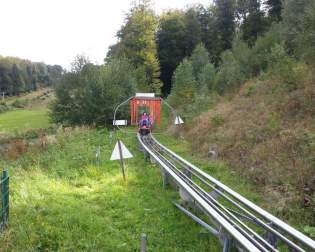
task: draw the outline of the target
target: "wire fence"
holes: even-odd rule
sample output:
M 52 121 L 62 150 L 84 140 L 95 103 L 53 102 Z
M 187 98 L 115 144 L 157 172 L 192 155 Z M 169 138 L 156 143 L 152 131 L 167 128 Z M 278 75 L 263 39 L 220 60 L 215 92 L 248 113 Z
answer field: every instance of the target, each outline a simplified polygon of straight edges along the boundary
M 8 223 L 9 215 L 9 176 L 7 171 L 2 171 L 0 179 L 0 232 L 4 230 Z

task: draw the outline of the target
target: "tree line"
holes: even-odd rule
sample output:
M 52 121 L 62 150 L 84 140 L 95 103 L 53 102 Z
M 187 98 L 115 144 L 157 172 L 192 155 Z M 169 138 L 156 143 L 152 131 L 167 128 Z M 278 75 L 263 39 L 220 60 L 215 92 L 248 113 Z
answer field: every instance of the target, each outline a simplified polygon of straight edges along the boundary
M 226 45 L 225 49 L 218 50 L 218 54 L 208 48 L 206 43 L 202 41 L 196 46 L 191 55 L 185 56 L 176 68 L 171 76 L 171 94 L 169 98 L 173 106 L 184 111 L 187 116 L 194 116 L 209 107 L 212 95 L 222 95 L 227 92 L 235 93 L 241 84 L 252 78 L 259 76 L 265 78 L 273 79 L 279 83 L 279 87 L 292 91 L 296 89 L 306 70 L 307 65 L 312 66 L 315 62 L 315 56 L 314 52 L 315 46 L 315 2 L 308 0 L 266 1 L 223 1 L 215 1 L 214 9 L 227 2 L 234 3 L 235 8 L 234 21 L 235 30 L 231 36 L 222 36 L 227 39 L 221 45 Z
M 134 3 L 126 16 L 125 20 L 117 34 L 117 42 L 109 48 L 104 65 L 97 67 L 98 84 L 102 90 L 104 97 L 112 102 L 108 104 L 108 111 L 112 111 L 115 105 L 115 101 L 122 100 L 136 90 L 144 92 L 154 92 L 168 98 L 174 107 L 183 110 L 188 114 L 195 114 L 207 108 L 212 101 L 211 97 L 233 91 L 248 79 L 267 73 L 272 78 L 276 78 L 286 84 L 288 88 L 293 90 L 302 72 L 300 65 L 304 63 L 312 65 L 315 61 L 315 1 L 308 0 L 215 0 L 207 6 L 199 5 L 193 5 L 182 10 L 168 10 L 159 15 L 155 13 L 150 0 L 141 0 Z M 64 106 L 58 108 L 60 115 L 56 121 L 61 121 L 74 110 L 89 111 L 83 109 L 83 105 L 78 103 L 90 103 L 83 96 L 90 97 L 88 87 L 92 88 L 94 84 L 88 85 L 96 78 L 88 71 L 94 71 L 92 67 L 82 67 L 79 71 L 75 69 L 65 75 L 60 87 L 65 90 L 69 90 L 69 94 L 66 98 L 62 93 L 57 93 L 57 100 L 53 111 L 57 110 L 58 102 Z M 92 122 L 102 123 L 111 118 L 111 114 L 94 108 L 95 104 L 91 107 L 96 114 L 81 122 Z M 121 64 L 128 66 L 128 76 L 122 73 L 125 78 L 124 83 L 119 83 L 120 77 L 115 71 L 120 69 Z M 111 93 L 108 79 L 117 85 L 117 90 L 123 90 L 126 82 L 130 92 Z M 79 65 L 87 59 L 78 58 L 74 63 Z M 78 119 L 74 119 L 68 123 L 77 123 Z M 71 84 L 74 80 L 78 85 Z M 75 79 L 66 81 L 70 77 Z M 99 101 L 101 106 L 106 106 Z M 90 66 L 89 62 L 84 62 Z
M 33 62 L 26 60 L 14 57 L 4 57 L 0 56 L 0 92 L 4 94 L 9 96 L 16 95 L 20 95 L 21 93 L 33 91 L 40 87 L 45 86 L 54 86 L 62 76 L 63 70 L 61 66 L 57 65 L 47 65 L 41 62 Z
M 110 47 L 106 60 L 108 61 L 112 58 L 125 56 L 138 68 L 142 68 L 145 78 L 144 83 L 148 90 L 161 92 L 165 97 L 169 94 L 171 90 L 173 74 L 176 68 L 183 59 L 191 55 L 195 47 L 201 43 L 205 46 L 209 54 L 209 59 L 215 66 L 219 65 L 221 61 L 220 57 L 222 52 L 232 47 L 232 41 L 236 32 L 241 30 L 242 34 L 242 39 L 250 45 L 253 45 L 258 36 L 268 30 L 272 23 L 281 20 L 281 0 L 269 0 L 265 1 L 255 0 L 216 0 L 208 6 L 198 5 L 194 5 L 183 10 L 170 10 L 165 12 L 158 16 L 153 12 L 151 0 L 144 0 L 134 4 L 126 18 L 125 22 L 117 34 L 118 42 Z

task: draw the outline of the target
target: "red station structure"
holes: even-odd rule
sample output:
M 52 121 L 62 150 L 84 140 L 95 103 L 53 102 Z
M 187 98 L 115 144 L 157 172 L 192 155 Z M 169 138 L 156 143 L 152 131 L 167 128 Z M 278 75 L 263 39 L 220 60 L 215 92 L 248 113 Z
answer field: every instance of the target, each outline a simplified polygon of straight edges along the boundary
M 160 124 L 161 116 L 161 106 L 162 98 L 158 97 L 155 97 L 154 94 L 148 93 L 139 93 L 130 100 L 130 106 L 131 124 L 135 126 L 138 122 L 139 112 L 139 107 L 146 107 L 147 111 L 150 113 L 151 121 L 152 119 L 154 124 Z

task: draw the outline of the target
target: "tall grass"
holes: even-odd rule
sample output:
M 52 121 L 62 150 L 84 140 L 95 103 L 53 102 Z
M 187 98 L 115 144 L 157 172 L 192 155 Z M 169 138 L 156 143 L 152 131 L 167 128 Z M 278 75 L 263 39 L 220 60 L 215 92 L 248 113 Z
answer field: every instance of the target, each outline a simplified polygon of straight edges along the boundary
M 56 135 L 57 142 L 44 149 L 40 147 L 35 147 L 15 161 L 1 161 L 1 167 L 10 166 L 11 184 L 11 206 L 10 225 L 6 232 L 0 236 L 1 251 L 138 251 L 140 244 L 140 233 L 146 233 L 148 237 L 148 251 L 215 251 L 219 249 L 218 241 L 199 226 L 176 209 L 170 202 L 178 197 L 176 192 L 163 189 L 159 170 L 145 161 L 142 153 L 138 151 L 135 135 L 124 135 L 120 137 L 135 157 L 126 161 L 127 169 L 127 183 L 123 181 L 118 161 L 108 161 L 116 140 L 110 144 L 107 130 L 75 129 L 59 129 Z M 95 153 L 99 145 L 101 149 L 101 164 L 96 166 Z

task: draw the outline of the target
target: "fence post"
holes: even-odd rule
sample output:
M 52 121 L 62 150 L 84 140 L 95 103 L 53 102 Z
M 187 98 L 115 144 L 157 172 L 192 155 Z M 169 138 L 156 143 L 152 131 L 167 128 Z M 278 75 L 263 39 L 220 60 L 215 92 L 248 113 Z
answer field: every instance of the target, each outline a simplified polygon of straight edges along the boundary
M 0 230 L 3 230 L 7 224 L 8 223 L 9 213 L 9 179 L 8 172 L 6 171 L 2 171 L 1 182 L 0 186 L 1 198 L 1 209 Z

